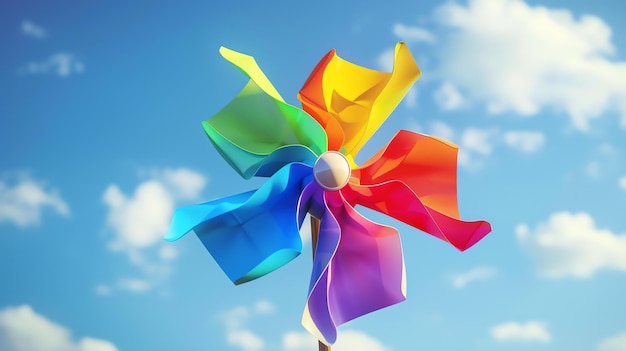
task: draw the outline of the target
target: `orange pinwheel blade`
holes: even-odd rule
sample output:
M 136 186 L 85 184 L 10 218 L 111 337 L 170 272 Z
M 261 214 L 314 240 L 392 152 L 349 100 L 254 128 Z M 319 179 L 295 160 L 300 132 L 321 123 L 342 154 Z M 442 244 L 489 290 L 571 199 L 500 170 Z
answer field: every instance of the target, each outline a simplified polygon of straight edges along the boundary
M 400 181 L 406 184 L 420 199 L 423 204 L 451 217 L 458 218 L 459 214 L 457 196 L 457 146 L 445 140 L 404 130 L 400 130 L 384 148 L 363 164 L 360 168 L 353 170 L 353 176 L 360 179 L 360 185 L 373 185 L 391 181 Z

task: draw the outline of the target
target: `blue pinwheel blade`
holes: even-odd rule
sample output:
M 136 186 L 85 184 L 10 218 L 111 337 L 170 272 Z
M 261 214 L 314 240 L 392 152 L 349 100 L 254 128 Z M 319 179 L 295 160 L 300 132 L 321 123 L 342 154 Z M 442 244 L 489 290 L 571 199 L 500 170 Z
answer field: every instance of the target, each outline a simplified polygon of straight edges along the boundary
M 224 272 L 236 285 L 258 278 L 279 268 L 290 261 L 301 253 L 302 247 L 299 230 L 302 223 L 297 214 L 300 195 L 304 187 L 312 181 L 312 171 L 310 166 L 300 163 L 293 163 L 283 167 L 271 177 L 258 190 L 228 197 L 197 205 L 177 209 L 165 239 L 173 241 L 193 230 Z

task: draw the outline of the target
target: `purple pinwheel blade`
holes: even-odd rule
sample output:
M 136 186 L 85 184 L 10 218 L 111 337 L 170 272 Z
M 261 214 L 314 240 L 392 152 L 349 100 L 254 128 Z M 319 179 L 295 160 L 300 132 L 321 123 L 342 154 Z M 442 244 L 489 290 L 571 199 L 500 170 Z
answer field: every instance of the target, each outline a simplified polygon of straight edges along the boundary
M 329 207 L 340 225 L 341 231 L 341 239 L 335 255 L 331 261 L 330 273 L 332 278 L 330 282 L 329 301 L 334 322 L 339 325 L 358 317 L 371 312 L 405 300 L 405 277 L 403 256 L 399 233 L 395 228 L 375 223 L 362 216 L 347 203 L 339 191 L 328 196 Z
M 339 192 L 324 192 L 327 211 L 322 217 L 313 273 L 319 275 L 312 285 L 303 320 L 304 326 L 326 344 L 333 344 L 336 338 L 336 327 L 360 316 L 405 300 L 405 271 L 400 238 L 396 229 L 378 224 L 368 220 L 353 209 Z M 320 263 L 325 265 L 323 270 L 316 269 Z

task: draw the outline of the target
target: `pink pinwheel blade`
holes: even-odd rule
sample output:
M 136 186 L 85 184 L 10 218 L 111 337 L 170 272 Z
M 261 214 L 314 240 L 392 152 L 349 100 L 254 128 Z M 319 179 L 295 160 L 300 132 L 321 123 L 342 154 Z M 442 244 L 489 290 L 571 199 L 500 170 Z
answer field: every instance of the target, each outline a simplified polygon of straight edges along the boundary
M 463 251 L 472 246 L 491 231 L 491 225 L 485 221 L 464 221 L 444 214 L 426 206 L 414 192 L 405 184 L 399 181 L 391 181 L 370 186 L 362 186 L 351 184 L 341 190 L 351 204 L 358 204 L 386 214 L 436 237 L 448 242 L 458 249 Z
M 378 224 L 367 219 L 354 210 L 341 195 L 341 192 L 326 193 L 329 207 L 341 227 L 341 238 L 335 256 L 332 260 L 330 269 L 331 275 L 329 294 L 329 301 L 334 321 L 339 325 L 373 311 L 405 300 L 404 281 L 404 267 L 402 249 L 398 231 L 394 228 Z

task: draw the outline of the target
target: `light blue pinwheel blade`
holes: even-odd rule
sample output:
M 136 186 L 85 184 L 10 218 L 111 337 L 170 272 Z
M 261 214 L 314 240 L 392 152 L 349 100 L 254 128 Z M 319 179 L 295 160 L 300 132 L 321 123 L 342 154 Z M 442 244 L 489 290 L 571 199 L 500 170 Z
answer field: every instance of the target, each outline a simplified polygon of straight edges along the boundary
M 180 238 L 192 230 L 198 225 L 208 219 L 216 217 L 237 208 L 241 203 L 245 203 L 254 193 L 253 191 L 243 193 L 234 195 L 209 202 L 180 208 L 176 209 L 169 228 L 164 238 L 166 241 L 174 241 Z
M 195 232 L 220 267 L 236 285 L 258 278 L 279 268 L 290 261 L 301 253 L 302 245 L 299 233 L 301 222 L 298 218 L 297 213 L 299 198 L 303 188 L 311 179 L 311 166 L 299 163 L 294 163 L 281 168 L 256 191 L 223 198 L 203 204 L 181 208 L 175 212 L 166 240 L 175 240 L 191 230 Z

